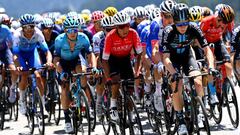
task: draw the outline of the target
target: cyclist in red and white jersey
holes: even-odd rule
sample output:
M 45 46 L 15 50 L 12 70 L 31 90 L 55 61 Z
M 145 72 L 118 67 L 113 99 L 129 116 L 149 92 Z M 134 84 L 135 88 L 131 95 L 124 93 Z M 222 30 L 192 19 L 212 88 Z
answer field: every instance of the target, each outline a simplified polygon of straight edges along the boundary
M 141 58 L 142 48 L 140 41 L 140 39 L 136 31 L 131 28 L 130 27 L 130 20 L 131 22 L 130 16 L 129 16 L 124 12 L 119 12 L 113 16 L 114 22 L 116 29 L 110 31 L 106 37 L 104 46 L 102 59 L 104 72 L 107 79 L 107 82 L 111 82 L 113 78 L 114 82 L 119 80 L 120 79 L 127 79 L 135 77 L 139 75 L 140 69 L 140 62 Z M 110 115 L 112 120 L 116 120 L 117 121 L 119 119 L 117 111 L 117 106 L 116 102 L 118 94 L 119 86 L 120 85 L 114 84 L 112 86 L 112 94 L 110 106 L 111 110 Z M 135 69 L 135 72 L 133 72 L 132 66 L 130 61 L 130 57 L 132 49 L 134 49 L 136 54 L 137 65 Z

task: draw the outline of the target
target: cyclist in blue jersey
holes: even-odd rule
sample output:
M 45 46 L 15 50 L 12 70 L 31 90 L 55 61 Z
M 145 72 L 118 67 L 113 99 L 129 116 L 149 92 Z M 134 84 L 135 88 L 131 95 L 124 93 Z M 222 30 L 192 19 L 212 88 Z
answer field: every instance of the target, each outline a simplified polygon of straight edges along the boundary
M 38 52 L 38 48 L 42 49 L 45 52 L 47 61 L 46 65 L 48 66 L 52 66 L 52 56 L 49 50 L 46 42 L 41 32 L 35 25 L 34 19 L 33 15 L 29 14 L 25 14 L 20 17 L 21 28 L 17 29 L 14 34 L 13 53 L 17 56 L 20 67 L 18 70 L 23 72 L 21 75 L 21 81 L 19 82 L 20 96 L 19 103 L 20 107 L 19 109 L 22 114 L 26 114 L 25 93 L 27 86 L 27 79 L 29 74 L 28 74 L 27 70 L 30 68 L 36 68 L 36 69 L 40 68 L 41 66 L 40 58 Z M 39 71 L 37 70 L 34 73 L 36 77 L 37 87 L 39 88 L 42 102 L 43 104 L 45 103 L 44 96 L 44 88 L 41 75 Z
M 14 103 L 16 99 L 16 83 L 17 77 L 15 73 L 16 68 L 15 67 L 13 60 L 13 56 L 11 50 L 10 52 L 10 47 L 11 47 L 13 43 L 13 39 L 12 34 L 10 30 L 7 25 L 2 24 L 3 19 L 1 15 L 0 18 L 0 52 L 0 60 L 6 67 L 10 69 L 11 76 L 12 82 L 12 84 L 10 88 L 10 97 L 9 95 L 8 100 L 11 102 L 9 103 Z M 1 87 L 3 82 L 4 81 L 2 81 L 5 75 L 3 71 L 2 72 L 2 76 L 0 77 Z
M 65 121 L 65 132 L 70 134 L 73 130 L 71 123 L 71 120 L 69 115 L 70 113 L 69 106 L 70 108 L 70 100 L 68 96 L 69 90 L 69 83 L 66 82 L 68 74 L 72 72 L 73 71 L 78 73 L 81 72 L 86 72 L 87 63 L 86 62 L 81 53 L 83 50 L 87 55 L 88 53 L 89 63 L 93 68 L 94 73 L 96 71 L 97 73 L 95 57 L 92 51 L 88 37 L 83 33 L 78 31 L 80 27 L 81 27 L 78 20 L 70 17 L 67 17 L 63 24 L 64 30 L 65 32 L 57 37 L 55 41 L 55 55 L 54 62 L 58 72 L 61 74 L 60 79 L 62 80 L 61 89 L 62 87 L 61 97 L 61 101 L 64 113 Z M 89 88 L 87 86 L 87 81 L 85 76 L 81 81 L 82 88 L 86 89 L 87 88 L 88 90 L 86 90 L 86 94 L 89 95 Z
M 133 14 L 134 18 L 130 23 L 130 27 L 137 31 L 137 28 L 138 24 L 139 24 L 144 20 L 146 19 L 146 11 L 144 7 L 139 6 L 134 9 L 134 13 Z

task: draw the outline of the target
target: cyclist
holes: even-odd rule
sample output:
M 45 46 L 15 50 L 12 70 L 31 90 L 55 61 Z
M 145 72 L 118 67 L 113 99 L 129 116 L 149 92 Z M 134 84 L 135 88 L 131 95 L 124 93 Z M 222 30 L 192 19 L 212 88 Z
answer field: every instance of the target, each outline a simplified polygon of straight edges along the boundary
M 70 108 L 70 100 L 68 96 L 69 88 L 69 82 L 67 82 L 67 75 L 71 73 L 73 71 L 78 73 L 81 72 L 86 72 L 87 63 L 81 54 L 81 50 L 88 54 L 88 56 L 91 61 L 88 63 L 92 65 L 92 66 L 95 71 L 96 67 L 95 57 L 93 53 L 87 36 L 79 31 L 80 25 L 79 26 L 79 22 L 76 18 L 68 17 L 67 17 L 63 24 L 64 30 L 65 32 L 57 37 L 55 41 L 55 53 L 56 57 L 54 59 L 54 63 L 57 69 L 57 71 L 61 74 L 60 77 L 62 81 L 61 86 L 62 90 L 61 95 L 61 99 L 62 107 L 64 112 L 65 124 L 65 128 L 64 128 L 66 133 L 71 133 L 73 130 L 71 123 L 71 120 L 69 115 L 70 113 L 69 106 Z M 87 88 L 87 84 L 86 77 L 85 77 L 81 79 L 81 82 L 82 88 L 86 89 Z
M 212 43 L 214 46 L 214 52 L 217 61 L 222 61 L 226 62 L 224 64 L 226 67 L 227 76 L 231 78 L 232 78 L 232 66 L 230 62 L 230 56 L 226 48 L 226 46 L 222 38 L 224 32 L 226 32 L 226 30 L 231 31 L 232 31 L 233 27 L 234 12 L 232 8 L 228 5 L 225 5 L 220 8 L 217 14 L 210 16 L 204 18 L 201 22 L 200 27 L 203 32 L 204 36 L 206 39 L 208 43 Z M 208 83 L 210 90 L 211 98 L 210 102 L 211 104 L 215 104 L 218 103 L 218 99 L 216 95 L 216 88 L 214 87 L 212 77 L 208 78 Z
M 91 15 L 91 21 L 94 23 L 88 27 L 88 28 L 93 35 L 97 33 L 98 32 L 103 30 L 101 26 L 101 19 L 105 16 L 103 12 L 101 11 L 94 11 Z
M 189 9 L 187 5 L 183 3 L 180 3 L 173 6 L 172 12 L 174 24 L 165 28 L 163 34 L 162 43 L 161 41 L 163 53 L 163 61 L 166 68 L 171 74 L 172 88 L 174 91 L 177 87 L 178 91 L 175 93 L 173 93 L 173 105 L 179 122 L 178 133 L 179 135 L 188 134 L 188 133 L 183 116 L 183 108 L 182 89 L 182 80 L 179 80 L 179 84 L 180 85 L 176 86 L 176 81 L 179 75 L 180 67 L 183 67 L 183 72 L 187 75 L 195 75 L 200 74 L 197 63 L 196 62 L 191 47 L 192 42 L 196 39 L 198 40 L 200 44 L 203 49 L 208 60 L 208 65 L 211 72 L 215 73 L 217 72 L 214 68 L 212 52 L 208 46 L 207 42 L 202 33 L 200 29 L 195 24 L 189 23 Z M 198 96 L 202 97 L 204 94 L 202 87 L 202 81 L 201 77 L 196 77 L 194 80 L 196 91 Z M 203 126 L 199 122 L 199 126 Z M 198 117 L 202 116 L 200 113 Z
M 49 50 L 46 42 L 43 35 L 39 29 L 35 26 L 34 17 L 33 15 L 29 14 L 25 14 L 20 17 L 21 28 L 17 29 L 14 35 L 13 53 L 16 55 L 21 68 L 18 68 L 18 70 L 22 70 L 21 79 L 19 83 L 20 95 L 19 103 L 20 107 L 19 109 L 22 114 L 26 114 L 25 94 L 27 86 L 27 79 L 29 74 L 28 74 L 27 70 L 30 68 L 35 68 L 37 69 L 41 67 L 41 64 L 39 55 L 37 50 L 38 46 L 44 52 L 45 52 L 47 62 L 46 63 L 47 66 L 52 66 L 52 56 Z M 44 88 L 40 71 L 36 70 L 34 73 L 36 77 L 37 87 L 39 88 L 40 92 L 41 99 L 43 104 L 45 104 L 44 95 Z
M 111 16 L 106 16 L 101 20 L 101 24 L 104 30 L 97 33 L 93 36 L 93 49 L 95 56 L 96 54 L 97 64 L 99 69 L 102 69 L 102 56 L 104 45 L 105 38 L 108 33 L 113 29 L 114 29 L 113 17 Z M 97 85 L 96 88 L 97 98 L 96 103 L 96 107 L 97 117 L 100 118 L 101 118 L 102 114 L 102 97 L 104 89 L 104 84 L 106 80 L 105 81 L 105 77 L 102 77 L 102 80 L 98 79 Z
M 103 11 L 106 15 L 110 16 L 114 16 L 118 11 L 115 7 L 108 7 Z
M 104 72 L 107 82 L 111 82 L 111 80 L 117 81 L 121 78 L 122 79 L 127 79 L 135 77 L 139 75 L 140 69 L 140 64 L 142 49 L 139 37 L 136 31 L 130 28 L 130 20 L 131 22 L 130 16 L 129 16 L 124 12 L 119 12 L 113 16 L 114 22 L 115 27 L 116 25 L 116 29 L 115 29 L 108 33 L 108 34 L 105 39 L 105 44 L 104 46 L 102 60 Z M 117 84 L 113 84 L 112 87 L 112 98 L 111 96 L 110 106 L 111 110 L 110 115 L 111 119 L 116 121 L 120 119 L 119 118 L 117 110 L 117 105 L 116 101 L 118 96 L 119 85 Z M 133 70 L 131 64 L 130 57 L 132 48 L 133 49 L 134 49 L 136 53 L 136 58 L 137 62 L 136 63 L 137 65 L 135 69 L 135 74 L 133 74 Z
M 10 103 L 14 103 L 16 100 L 16 85 L 17 77 L 15 73 L 16 72 L 16 68 L 13 61 L 13 56 L 11 51 L 10 48 L 12 46 L 13 42 L 13 36 L 8 26 L 3 24 L 2 23 L 4 18 L 1 15 L 0 18 L 0 32 L 0 45 L 1 43 L 0 50 L 0 59 L 3 64 L 9 69 L 10 69 L 12 83 L 11 84 L 10 90 L 10 94 L 8 98 L 8 99 Z M 2 73 L 1 76 L 0 84 L 1 88 L 3 84 L 3 80 L 4 76 L 6 76 L 3 71 L 0 72 Z M 0 70 L 2 70 L 1 68 Z
M 146 19 L 146 11 L 144 7 L 140 6 L 139 6 L 135 8 L 134 11 L 133 15 L 134 19 L 130 22 L 130 27 L 135 30 L 137 31 L 137 28 L 138 24 L 139 24 L 144 20 Z
M 167 1 L 163 1 L 160 5 L 160 17 L 155 18 L 151 23 L 150 25 L 149 42 L 151 43 L 147 44 L 147 46 L 146 51 L 148 55 L 149 59 L 155 66 L 154 70 L 154 74 L 156 82 L 156 92 L 154 95 L 154 97 L 158 97 L 157 96 L 160 98 L 154 98 L 159 100 L 158 101 L 154 101 L 154 104 L 159 103 L 161 103 L 159 105 L 155 105 L 159 112 L 163 110 L 161 93 L 161 83 L 162 65 L 161 50 L 160 51 L 159 49 L 159 45 L 161 45 L 161 40 L 158 39 L 162 39 L 162 34 L 165 27 L 173 23 L 173 19 L 171 13 L 172 7 L 177 3 L 171 0 L 165 0 Z M 151 103 L 150 89 L 150 85 L 152 81 L 153 80 L 148 80 L 146 79 L 145 89 L 146 93 L 146 103 L 149 104 Z M 150 67 L 146 67 L 147 71 L 146 72 L 147 76 L 150 76 Z M 150 77 L 145 77 L 148 78 Z
M 81 26 L 80 32 L 82 32 L 87 35 L 87 36 L 89 40 L 91 45 L 92 45 L 93 41 L 92 39 L 93 37 L 92 33 L 87 29 L 86 21 L 84 19 L 81 14 L 78 14 L 78 20 Z

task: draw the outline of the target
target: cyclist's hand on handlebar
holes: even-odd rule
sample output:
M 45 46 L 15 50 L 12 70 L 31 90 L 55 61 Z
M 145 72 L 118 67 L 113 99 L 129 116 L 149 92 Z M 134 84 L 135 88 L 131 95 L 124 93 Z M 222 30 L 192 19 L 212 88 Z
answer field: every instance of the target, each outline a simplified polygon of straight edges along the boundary
M 44 65 L 50 69 L 53 69 L 54 68 L 54 64 L 52 63 L 47 63 Z
M 210 76 L 211 75 L 215 77 L 219 77 L 220 74 L 219 71 L 213 68 L 209 68 L 208 72 Z

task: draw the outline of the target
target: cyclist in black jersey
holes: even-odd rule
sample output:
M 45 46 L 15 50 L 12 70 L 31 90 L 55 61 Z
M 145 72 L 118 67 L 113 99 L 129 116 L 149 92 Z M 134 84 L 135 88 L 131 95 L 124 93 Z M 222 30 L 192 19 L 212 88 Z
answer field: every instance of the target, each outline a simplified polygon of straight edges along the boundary
M 163 52 L 163 61 L 166 68 L 172 76 L 171 80 L 172 82 L 172 87 L 175 91 L 177 77 L 179 76 L 179 72 L 181 67 L 183 67 L 183 72 L 187 75 L 195 75 L 200 74 L 200 72 L 191 46 L 195 39 L 197 39 L 206 56 L 208 59 L 209 70 L 214 73 L 218 73 L 214 68 L 213 60 L 214 60 L 212 52 L 208 46 L 207 42 L 202 33 L 195 23 L 189 23 L 189 10 L 187 5 L 183 3 L 179 3 L 173 7 L 172 12 L 173 17 L 174 21 L 174 24 L 165 28 L 163 34 L 162 45 L 161 45 Z M 179 123 L 178 135 L 187 134 L 187 129 L 183 117 L 183 109 L 182 88 L 182 82 L 180 79 L 178 87 L 178 92 L 173 93 L 173 103 Z M 204 96 L 202 84 L 202 77 L 195 77 L 194 81 L 198 96 Z

